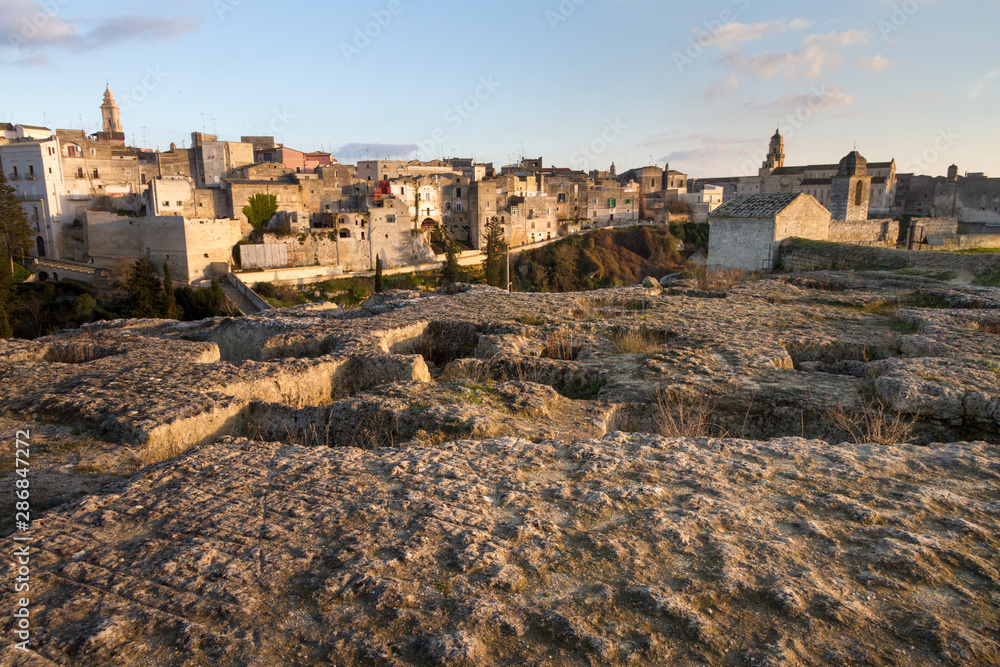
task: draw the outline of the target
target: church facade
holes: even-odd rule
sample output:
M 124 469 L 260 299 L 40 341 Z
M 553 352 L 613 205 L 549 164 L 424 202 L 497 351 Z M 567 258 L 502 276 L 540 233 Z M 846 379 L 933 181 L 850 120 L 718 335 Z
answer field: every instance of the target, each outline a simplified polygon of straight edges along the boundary
M 896 185 L 896 161 L 870 163 L 855 150 L 837 164 L 827 164 L 800 166 L 785 166 L 785 140 L 778 131 L 771 139 L 767 155 L 757 176 L 739 178 L 737 193 L 743 195 L 800 193 L 810 195 L 832 212 L 835 220 L 865 220 L 871 217 L 889 217 L 895 199 Z

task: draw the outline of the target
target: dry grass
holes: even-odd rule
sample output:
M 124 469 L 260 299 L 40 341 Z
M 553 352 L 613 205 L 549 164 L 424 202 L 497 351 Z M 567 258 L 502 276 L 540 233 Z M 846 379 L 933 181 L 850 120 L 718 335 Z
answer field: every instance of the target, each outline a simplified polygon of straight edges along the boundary
M 842 408 L 829 410 L 829 417 L 836 426 L 848 434 L 855 444 L 874 444 L 885 445 L 902 443 L 909 440 L 919 415 L 910 415 L 894 409 L 877 397 L 866 400 L 862 398 L 860 407 L 853 410 Z
M 698 273 L 697 280 L 698 289 L 704 291 L 715 291 L 719 292 L 729 290 L 734 286 L 747 280 L 749 274 L 745 271 L 741 269 L 726 269 L 714 271 L 701 271 Z
M 579 340 L 571 334 L 565 331 L 558 331 L 547 337 L 542 356 L 545 358 L 557 360 L 572 361 L 577 359 L 582 348 Z
M 664 346 L 660 336 L 651 331 L 639 329 L 627 329 L 618 331 L 611 335 L 611 340 L 620 354 L 654 354 L 663 350 Z
M 659 434 L 665 437 L 688 438 L 696 438 L 717 436 L 728 437 L 725 429 L 711 422 L 712 406 L 704 397 L 676 396 L 661 388 L 656 393 L 655 420 Z
M 1000 321 L 979 321 L 974 323 L 973 324 L 973 329 L 980 332 L 997 335 L 1000 334 Z

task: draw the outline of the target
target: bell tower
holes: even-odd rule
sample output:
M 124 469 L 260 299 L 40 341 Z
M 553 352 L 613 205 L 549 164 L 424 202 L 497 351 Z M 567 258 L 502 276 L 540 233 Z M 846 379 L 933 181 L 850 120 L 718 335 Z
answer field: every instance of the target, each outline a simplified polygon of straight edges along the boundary
M 772 170 L 776 168 L 780 168 L 784 166 L 785 157 L 784 150 L 784 140 L 780 133 L 777 129 L 775 135 L 771 138 L 768 155 L 764 167 Z
M 101 106 L 103 125 L 103 132 L 110 134 L 119 134 L 123 132 L 120 116 L 120 112 L 108 85 L 104 94 L 104 101 Z

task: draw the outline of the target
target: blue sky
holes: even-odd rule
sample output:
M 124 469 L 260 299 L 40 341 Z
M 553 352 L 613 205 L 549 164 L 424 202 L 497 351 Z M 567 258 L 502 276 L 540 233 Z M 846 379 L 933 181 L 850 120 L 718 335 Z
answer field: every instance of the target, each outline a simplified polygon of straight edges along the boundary
M 665 163 L 698 177 L 746 174 L 758 167 L 776 125 L 785 133 L 788 164 L 835 162 L 855 147 L 871 161 L 897 160 L 899 170 L 942 175 L 950 164 L 1000 177 L 1000 39 L 1000 0 L 844 0 L 835 4 L 775 0 L 718 0 L 698 3 L 657 0 L 509 0 L 478 3 L 454 0 L 299 1 L 227 0 L 132 2 L 121 0 L 0 0 L 0 117 L 10 122 L 98 130 L 101 98 L 106 81 L 119 101 L 129 142 L 161 148 L 190 143 L 190 132 L 205 130 L 236 141 L 241 135 L 274 134 L 280 142 L 304 150 L 330 150 L 342 161 L 380 157 L 472 156 L 501 166 L 521 156 L 544 156 L 545 164 L 591 169 Z

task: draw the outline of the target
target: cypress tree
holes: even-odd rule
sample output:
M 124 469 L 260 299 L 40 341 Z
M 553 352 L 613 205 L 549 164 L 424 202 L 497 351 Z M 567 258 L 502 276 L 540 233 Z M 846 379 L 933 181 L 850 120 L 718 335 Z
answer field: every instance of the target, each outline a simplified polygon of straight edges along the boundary
M 176 301 L 172 279 L 171 271 L 168 264 L 165 260 L 163 265 L 164 275 L 163 285 L 164 297 L 164 317 L 167 319 L 177 319 L 177 310 Z
M 13 338 L 13 330 L 10 322 L 8 310 L 10 307 L 12 287 L 12 277 L 10 272 L 8 256 L 4 249 L 0 248 L 0 338 L 5 339 Z
M 458 254 L 457 244 L 450 239 L 447 243 L 446 261 L 443 268 L 442 275 L 442 280 L 445 285 L 450 285 L 461 280 L 463 276 L 461 268 L 458 262 L 457 254 Z
M 13 263 L 15 259 L 23 263 L 29 251 L 31 243 L 32 229 L 20 201 L 16 198 L 16 191 L 14 187 L 9 185 L 3 173 L 0 169 L 0 244 L 4 248 L 9 270 L 13 274 Z
M 498 217 L 494 216 L 488 221 L 486 229 L 486 258 L 484 264 L 484 270 L 487 284 L 496 287 L 504 287 L 504 275 L 505 255 L 507 247 L 503 231 Z
M 374 293 L 381 293 L 383 290 L 383 269 L 381 257 L 377 255 L 376 260 L 375 274 L 374 281 Z
M 142 259 L 135 262 L 125 287 L 127 292 L 131 298 L 133 305 L 131 316 L 138 318 L 157 318 L 161 316 L 163 308 L 163 286 L 152 264 L 148 260 Z

